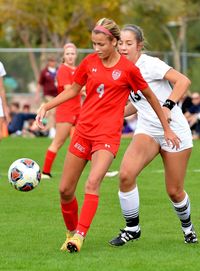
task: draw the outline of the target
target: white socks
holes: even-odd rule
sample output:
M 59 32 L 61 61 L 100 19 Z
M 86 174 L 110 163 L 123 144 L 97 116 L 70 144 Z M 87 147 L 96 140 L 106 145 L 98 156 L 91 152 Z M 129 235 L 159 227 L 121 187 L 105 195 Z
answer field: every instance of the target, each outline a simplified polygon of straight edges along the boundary
M 191 231 L 192 225 L 190 217 L 190 201 L 188 196 L 186 192 L 185 198 L 181 202 L 177 203 L 172 202 L 173 205 L 176 213 L 179 218 L 181 222 L 182 230 L 183 230 L 185 234 L 187 234 Z
M 133 231 L 137 231 L 139 227 L 139 195 L 137 186 L 131 191 L 127 192 L 123 192 L 119 191 L 118 194 L 120 202 L 122 213 L 126 221 L 126 226 L 125 230 Z

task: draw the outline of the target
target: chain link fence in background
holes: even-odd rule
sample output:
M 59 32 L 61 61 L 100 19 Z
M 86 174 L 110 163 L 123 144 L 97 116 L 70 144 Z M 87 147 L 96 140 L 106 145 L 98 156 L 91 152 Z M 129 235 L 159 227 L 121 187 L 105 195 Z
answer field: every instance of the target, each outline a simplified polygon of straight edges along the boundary
M 59 65 L 62 61 L 63 49 L 56 49 L 52 48 L 46 49 L 36 48 L 38 49 L 30 48 L 0 48 L 0 61 L 4 64 L 7 74 L 4 80 L 8 101 L 19 100 L 23 103 L 31 103 L 32 99 L 31 99 L 34 95 L 37 83 L 37 76 L 33 68 L 33 61 L 35 66 L 39 73 L 46 63 L 46 59 L 48 56 L 53 54 L 57 59 Z M 182 58 L 187 65 L 186 68 L 187 68 L 186 75 L 190 78 L 192 82 L 191 91 L 200 91 L 200 54 L 196 53 L 186 53 L 180 57 Z M 160 58 L 169 64 L 173 66 L 172 59 L 172 52 L 148 52 L 148 54 L 159 57 Z M 92 49 L 78 49 L 78 56 L 77 65 L 88 53 L 92 52 Z

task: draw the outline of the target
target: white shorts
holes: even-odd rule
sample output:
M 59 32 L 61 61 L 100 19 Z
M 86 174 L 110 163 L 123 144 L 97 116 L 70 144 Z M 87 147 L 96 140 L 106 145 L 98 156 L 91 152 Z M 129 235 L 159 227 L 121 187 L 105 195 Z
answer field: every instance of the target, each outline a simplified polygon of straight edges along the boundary
M 149 132 L 144 129 L 138 128 L 134 133 L 134 135 L 139 134 L 145 134 L 150 136 L 151 137 L 159 144 L 161 149 L 166 151 L 169 152 L 178 152 L 182 151 L 186 149 L 192 148 L 193 146 L 192 136 L 190 131 L 186 131 L 185 133 L 180 134 L 175 132 L 180 139 L 181 140 L 179 149 L 173 148 L 170 146 L 168 146 L 166 141 L 164 137 L 164 135 L 153 135 Z

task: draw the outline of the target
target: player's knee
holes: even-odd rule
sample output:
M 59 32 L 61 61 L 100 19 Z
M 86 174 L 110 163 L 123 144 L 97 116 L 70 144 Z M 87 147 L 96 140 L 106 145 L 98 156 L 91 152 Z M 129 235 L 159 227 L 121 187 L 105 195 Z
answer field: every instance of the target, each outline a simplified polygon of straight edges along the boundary
M 129 187 L 133 185 L 133 182 L 134 178 L 130 176 L 130 173 L 126 170 L 120 170 L 119 174 L 120 184 L 120 189 L 122 192 L 125 188 L 125 190 L 129 188 Z
M 60 196 L 62 200 L 64 200 L 68 201 L 72 199 L 74 195 L 74 191 L 72 189 L 65 186 L 60 186 L 59 189 Z
M 173 187 L 175 188 L 171 188 L 167 190 L 168 195 L 172 201 L 173 202 L 178 202 L 182 201 L 185 193 L 184 193 L 183 189 L 177 188 L 179 187 Z
M 96 177 L 92 177 L 90 176 L 87 181 L 85 187 L 85 192 L 88 193 L 93 193 L 91 194 L 96 193 L 94 194 L 98 193 L 100 184 L 100 179 Z

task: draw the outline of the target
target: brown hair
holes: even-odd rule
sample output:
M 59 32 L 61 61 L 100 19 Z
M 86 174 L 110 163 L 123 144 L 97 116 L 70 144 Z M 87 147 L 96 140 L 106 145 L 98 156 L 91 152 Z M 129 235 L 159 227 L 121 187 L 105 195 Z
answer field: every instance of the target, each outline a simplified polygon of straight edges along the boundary
M 139 26 L 130 24 L 128 24 L 124 26 L 121 30 L 122 31 L 130 31 L 134 33 L 137 41 L 138 43 L 142 42 L 146 41 L 145 40 L 144 36 L 143 31 Z
M 103 18 L 101 19 L 97 22 L 95 27 L 97 27 L 96 30 L 94 27 L 93 32 L 96 33 L 103 33 L 107 35 L 108 35 L 108 36 L 111 40 L 116 37 L 117 41 L 120 40 L 120 30 L 117 24 L 111 19 L 105 18 Z M 104 28 L 106 29 L 104 30 L 108 30 L 106 31 L 104 31 L 99 29 L 98 30 L 98 26 L 100 26 Z M 110 35 L 106 33 L 108 32 L 107 31 L 109 31 Z

